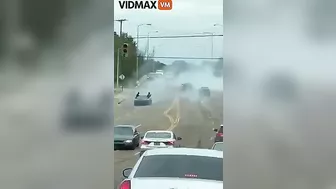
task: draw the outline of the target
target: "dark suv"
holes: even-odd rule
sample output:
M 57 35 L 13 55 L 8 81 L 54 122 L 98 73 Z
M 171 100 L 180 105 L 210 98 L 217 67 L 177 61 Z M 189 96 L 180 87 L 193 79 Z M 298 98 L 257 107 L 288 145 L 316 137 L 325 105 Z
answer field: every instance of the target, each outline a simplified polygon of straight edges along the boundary
M 216 132 L 216 137 L 215 135 L 214 140 L 215 144 L 217 142 L 223 142 L 223 125 L 221 125 L 219 129 L 215 129 L 214 127 L 213 131 Z

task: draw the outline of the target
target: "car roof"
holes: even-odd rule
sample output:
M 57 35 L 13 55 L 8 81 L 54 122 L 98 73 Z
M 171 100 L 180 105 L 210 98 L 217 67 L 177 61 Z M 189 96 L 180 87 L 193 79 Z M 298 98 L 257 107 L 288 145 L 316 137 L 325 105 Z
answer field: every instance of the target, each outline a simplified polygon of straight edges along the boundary
M 223 152 L 209 149 L 190 148 L 160 148 L 162 149 L 157 148 L 159 149 L 154 149 L 146 151 L 143 156 L 167 155 L 182 155 L 197 156 L 212 157 L 219 158 L 223 158 Z
M 149 133 L 153 132 L 158 133 L 169 133 L 173 134 L 173 132 L 172 131 L 162 130 L 149 130 L 151 131 L 147 131 L 146 134 Z
M 113 127 L 126 127 L 135 128 L 137 126 L 131 125 L 117 125 Z

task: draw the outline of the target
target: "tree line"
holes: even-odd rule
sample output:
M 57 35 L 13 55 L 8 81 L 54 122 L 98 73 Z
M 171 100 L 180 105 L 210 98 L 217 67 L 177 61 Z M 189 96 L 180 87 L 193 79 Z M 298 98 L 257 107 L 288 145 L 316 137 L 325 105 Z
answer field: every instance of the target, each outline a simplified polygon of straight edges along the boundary
M 118 76 L 117 73 L 118 49 L 121 49 L 123 44 L 126 43 L 128 44 L 128 55 L 127 57 L 123 57 L 120 50 L 119 59 L 120 57 L 119 71 L 119 75 L 123 74 L 125 76 L 125 80 L 119 82 L 125 82 L 130 80 L 130 79 L 134 80 L 136 77 L 136 71 L 137 67 L 136 63 L 137 55 L 137 50 L 136 43 L 133 37 L 127 34 L 128 33 L 123 33 L 121 36 L 114 32 L 114 81 L 116 81 Z M 149 73 L 150 72 L 162 69 L 166 66 L 165 64 L 159 61 L 156 61 L 150 58 L 145 57 L 145 53 L 140 51 L 139 53 L 138 51 L 139 56 L 138 58 L 139 74 L 139 78 Z

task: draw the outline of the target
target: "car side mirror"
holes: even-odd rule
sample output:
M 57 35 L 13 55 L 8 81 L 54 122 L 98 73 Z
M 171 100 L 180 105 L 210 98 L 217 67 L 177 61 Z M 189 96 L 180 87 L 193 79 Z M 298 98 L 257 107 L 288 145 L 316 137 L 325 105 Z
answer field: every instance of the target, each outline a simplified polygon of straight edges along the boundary
M 215 132 L 218 132 L 218 129 L 213 128 L 214 133 Z
M 122 173 L 125 178 L 128 178 L 132 171 L 132 168 L 127 168 L 125 169 L 124 169 Z
M 181 137 L 177 137 L 177 140 L 182 140 L 182 138 Z

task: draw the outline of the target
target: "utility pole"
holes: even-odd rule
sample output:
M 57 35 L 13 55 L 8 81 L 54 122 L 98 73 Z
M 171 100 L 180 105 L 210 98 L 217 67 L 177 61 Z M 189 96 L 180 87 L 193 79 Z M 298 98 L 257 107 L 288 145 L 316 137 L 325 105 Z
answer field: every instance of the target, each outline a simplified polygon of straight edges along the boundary
M 151 57 L 154 57 L 155 55 L 155 47 L 154 45 Z M 153 59 L 153 72 L 155 72 L 155 61 Z
M 136 45 L 136 81 L 138 85 L 139 77 L 139 54 L 140 56 L 139 49 L 139 29 L 141 25 L 141 24 L 137 26 L 137 30 Z
M 117 88 L 119 88 L 119 76 L 121 73 L 120 66 L 121 62 L 120 57 L 120 48 L 122 47 L 118 47 L 117 54 L 118 52 L 117 59 Z M 123 23 L 125 21 L 127 21 L 127 19 L 119 19 L 114 21 L 118 21 L 120 24 L 120 34 L 119 34 L 121 39 L 123 39 L 122 37 L 122 31 L 123 27 L 122 29 Z M 124 42 L 123 40 L 121 41 Z
M 119 20 L 114 20 L 120 23 L 120 35 L 119 33 L 120 37 L 122 37 L 122 31 L 123 27 L 122 29 L 123 23 L 125 21 L 127 21 L 127 19 L 117 19 Z

